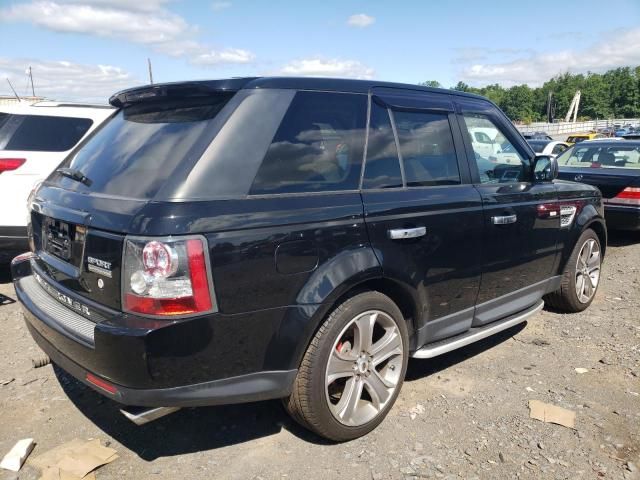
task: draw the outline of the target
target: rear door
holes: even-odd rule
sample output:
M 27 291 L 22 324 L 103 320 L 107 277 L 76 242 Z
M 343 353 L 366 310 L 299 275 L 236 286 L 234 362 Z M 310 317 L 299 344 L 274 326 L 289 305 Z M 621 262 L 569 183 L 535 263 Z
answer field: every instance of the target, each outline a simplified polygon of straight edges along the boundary
M 415 320 L 417 346 L 463 332 L 471 326 L 475 300 L 479 290 L 482 240 L 482 211 L 480 194 L 470 183 L 469 171 L 451 97 L 447 94 L 379 88 L 374 89 L 371 104 L 365 169 L 362 184 L 365 221 L 371 243 L 387 277 L 403 285 L 414 294 L 422 307 Z
M 545 293 L 552 272 L 556 254 L 556 245 L 560 222 L 559 208 L 556 189 L 553 183 L 537 183 L 532 181 L 531 166 L 533 154 L 510 122 L 495 106 L 481 99 L 457 97 L 456 102 L 458 108 L 460 125 L 470 161 L 472 178 L 476 189 L 481 195 L 484 212 L 484 242 L 482 278 L 474 321 L 474 327 L 525 309 L 533 304 Z M 500 143 L 502 151 L 509 151 L 511 156 L 508 163 L 484 157 L 480 151 L 475 150 L 470 135 L 477 128 L 492 129 L 496 130 L 496 142 Z

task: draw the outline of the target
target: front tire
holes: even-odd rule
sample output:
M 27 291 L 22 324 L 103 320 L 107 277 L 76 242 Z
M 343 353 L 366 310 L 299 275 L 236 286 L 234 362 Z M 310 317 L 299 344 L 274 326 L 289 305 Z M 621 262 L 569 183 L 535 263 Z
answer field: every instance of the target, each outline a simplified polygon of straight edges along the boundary
M 405 376 L 408 358 L 408 333 L 406 323 L 400 311 L 393 301 L 380 292 L 368 291 L 351 297 L 336 308 L 326 319 L 312 340 L 304 356 L 295 381 L 291 396 L 283 402 L 291 416 L 302 425 L 323 437 L 335 441 L 347 441 L 367 434 L 381 423 L 393 405 L 399 393 Z
M 574 313 L 583 311 L 592 303 L 599 285 L 602 259 L 602 252 L 599 237 L 592 229 L 587 229 L 581 234 L 565 267 L 562 278 L 561 287 L 556 291 L 545 296 L 544 300 L 549 306 L 563 312 Z

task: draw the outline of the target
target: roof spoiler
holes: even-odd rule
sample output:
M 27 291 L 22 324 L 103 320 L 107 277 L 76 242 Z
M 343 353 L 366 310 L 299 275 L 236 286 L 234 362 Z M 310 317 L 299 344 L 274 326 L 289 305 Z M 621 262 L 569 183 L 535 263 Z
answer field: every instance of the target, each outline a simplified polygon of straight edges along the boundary
M 133 104 L 151 101 L 168 100 L 176 98 L 199 97 L 206 97 L 218 92 L 222 91 L 204 83 L 190 82 L 180 82 L 182 83 L 151 85 L 124 90 L 115 94 L 109 98 L 109 102 L 113 107 L 121 108 Z

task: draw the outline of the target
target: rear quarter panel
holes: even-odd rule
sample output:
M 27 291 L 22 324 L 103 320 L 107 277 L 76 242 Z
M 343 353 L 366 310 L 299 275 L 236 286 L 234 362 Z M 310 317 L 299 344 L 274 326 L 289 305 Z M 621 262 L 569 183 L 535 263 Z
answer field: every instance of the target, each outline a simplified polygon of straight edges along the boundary
M 561 227 L 558 239 L 558 249 L 560 253 L 558 257 L 556 272 L 561 275 L 580 235 L 587 228 L 592 228 L 599 234 L 604 252 L 606 248 L 607 237 L 603 203 L 600 191 L 592 186 L 576 182 L 557 180 L 555 184 L 557 189 L 560 206 L 567 205 L 575 205 L 577 209 L 576 214 L 571 224 L 567 227 Z

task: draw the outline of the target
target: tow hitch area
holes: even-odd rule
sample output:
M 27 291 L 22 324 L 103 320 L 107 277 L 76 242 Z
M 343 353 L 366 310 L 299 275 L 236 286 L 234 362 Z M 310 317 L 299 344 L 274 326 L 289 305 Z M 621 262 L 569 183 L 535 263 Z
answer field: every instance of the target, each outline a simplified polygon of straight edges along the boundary
M 180 407 L 155 407 L 151 408 L 145 407 L 127 406 L 119 410 L 123 415 L 134 423 L 139 426 L 143 425 L 180 410 Z

